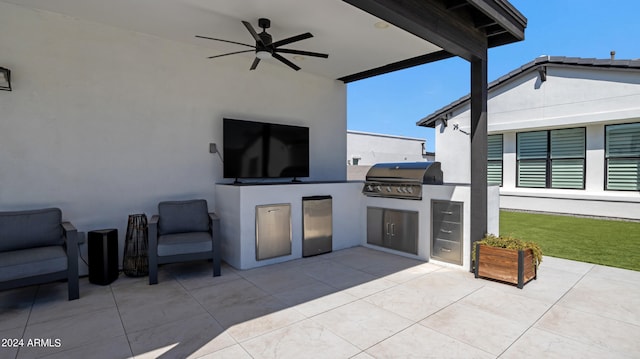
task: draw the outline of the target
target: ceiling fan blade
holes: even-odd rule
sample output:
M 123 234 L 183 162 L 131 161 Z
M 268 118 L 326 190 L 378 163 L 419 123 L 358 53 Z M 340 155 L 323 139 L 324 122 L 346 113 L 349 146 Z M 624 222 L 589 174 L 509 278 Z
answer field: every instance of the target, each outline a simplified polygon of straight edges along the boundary
M 226 56 L 236 54 L 249 52 L 253 52 L 255 50 L 242 50 L 244 51 L 239 51 L 228 53 L 225 54 L 212 56 L 208 57 L 210 59 Z
M 246 44 L 233 41 L 225 40 L 216 38 L 208 37 L 203 36 L 195 35 L 195 37 L 200 38 L 218 41 L 230 43 L 234 44 L 241 45 L 253 48 L 255 48 L 255 46 L 253 45 Z
M 286 49 L 278 48 L 280 49 L 276 49 L 273 51 L 284 53 L 300 55 L 309 56 L 315 57 L 328 58 L 329 55 L 327 54 L 313 52 L 297 50 L 290 49 Z
M 276 53 L 273 53 L 272 56 L 282 62 L 296 71 L 300 70 L 300 67 L 299 67 L 293 63 L 282 56 Z
M 253 62 L 250 68 L 250 70 L 255 70 L 260 61 L 260 59 L 256 57 Z
M 250 33 L 251 33 L 252 37 L 256 40 L 256 42 L 264 46 L 264 44 L 262 40 L 258 34 L 250 23 L 246 21 L 242 21 L 242 22 Z
M 276 47 L 288 44 L 306 39 L 313 37 L 313 35 L 312 34 L 307 32 L 307 33 L 302 34 L 287 38 L 273 43 L 273 47 Z

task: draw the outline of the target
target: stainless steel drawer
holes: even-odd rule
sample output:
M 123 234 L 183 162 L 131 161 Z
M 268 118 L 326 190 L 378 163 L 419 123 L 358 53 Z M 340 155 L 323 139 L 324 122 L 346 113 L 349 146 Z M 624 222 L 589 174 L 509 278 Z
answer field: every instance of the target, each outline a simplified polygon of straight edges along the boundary
M 434 221 L 433 226 L 433 234 L 434 238 L 445 239 L 457 242 L 462 242 L 462 224 L 458 223 L 443 221 L 438 222 Z
M 442 260 L 448 262 L 461 265 L 462 263 L 462 248 L 461 243 L 453 241 L 445 240 L 434 237 L 431 257 Z
M 436 222 L 444 221 L 461 223 L 462 219 L 462 204 L 460 203 L 441 201 L 432 201 L 432 213 L 433 221 Z
M 462 265 L 463 239 L 463 203 L 437 200 L 432 200 L 431 209 L 432 209 L 431 232 L 431 257 L 440 260 L 455 264 Z

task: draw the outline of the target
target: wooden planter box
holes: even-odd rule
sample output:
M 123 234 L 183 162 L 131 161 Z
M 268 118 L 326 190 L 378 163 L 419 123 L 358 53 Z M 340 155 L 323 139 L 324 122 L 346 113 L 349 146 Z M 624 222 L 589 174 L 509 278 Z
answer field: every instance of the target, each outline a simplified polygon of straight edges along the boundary
M 475 278 L 484 277 L 514 284 L 516 284 L 518 288 L 522 289 L 525 284 L 537 277 L 537 267 L 533 262 L 533 253 L 531 249 L 521 250 L 508 249 L 488 246 L 484 245 L 476 245 L 475 270 Z

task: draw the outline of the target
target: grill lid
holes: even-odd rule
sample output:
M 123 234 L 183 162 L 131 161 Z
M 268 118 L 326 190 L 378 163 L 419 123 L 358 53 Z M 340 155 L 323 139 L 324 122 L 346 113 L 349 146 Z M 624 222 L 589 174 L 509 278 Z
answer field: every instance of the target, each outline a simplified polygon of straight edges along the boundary
M 405 182 L 427 184 L 443 184 L 443 175 L 440 162 L 429 162 L 424 162 L 381 163 L 376 164 L 371 167 L 367 173 L 365 181 L 388 182 Z

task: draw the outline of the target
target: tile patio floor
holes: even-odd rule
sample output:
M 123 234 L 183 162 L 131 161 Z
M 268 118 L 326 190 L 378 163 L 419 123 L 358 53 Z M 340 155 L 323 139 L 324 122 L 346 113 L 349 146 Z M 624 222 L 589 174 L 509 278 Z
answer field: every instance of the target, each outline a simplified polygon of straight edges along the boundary
M 81 278 L 80 300 L 66 301 L 66 283 L 56 283 L 0 292 L 0 338 L 35 339 L 59 339 L 60 347 L 0 348 L 0 358 L 187 358 L 409 358 L 640 358 L 640 272 L 630 271 L 547 257 L 540 268 L 538 280 L 528 284 L 523 290 L 508 285 L 474 278 L 471 273 L 413 260 L 361 247 L 242 272 L 225 265 L 221 277 L 212 278 L 208 262 L 162 266 L 160 273 L 160 284 L 147 286 L 147 278 L 129 278 L 122 275 L 111 286 L 96 286 Z

